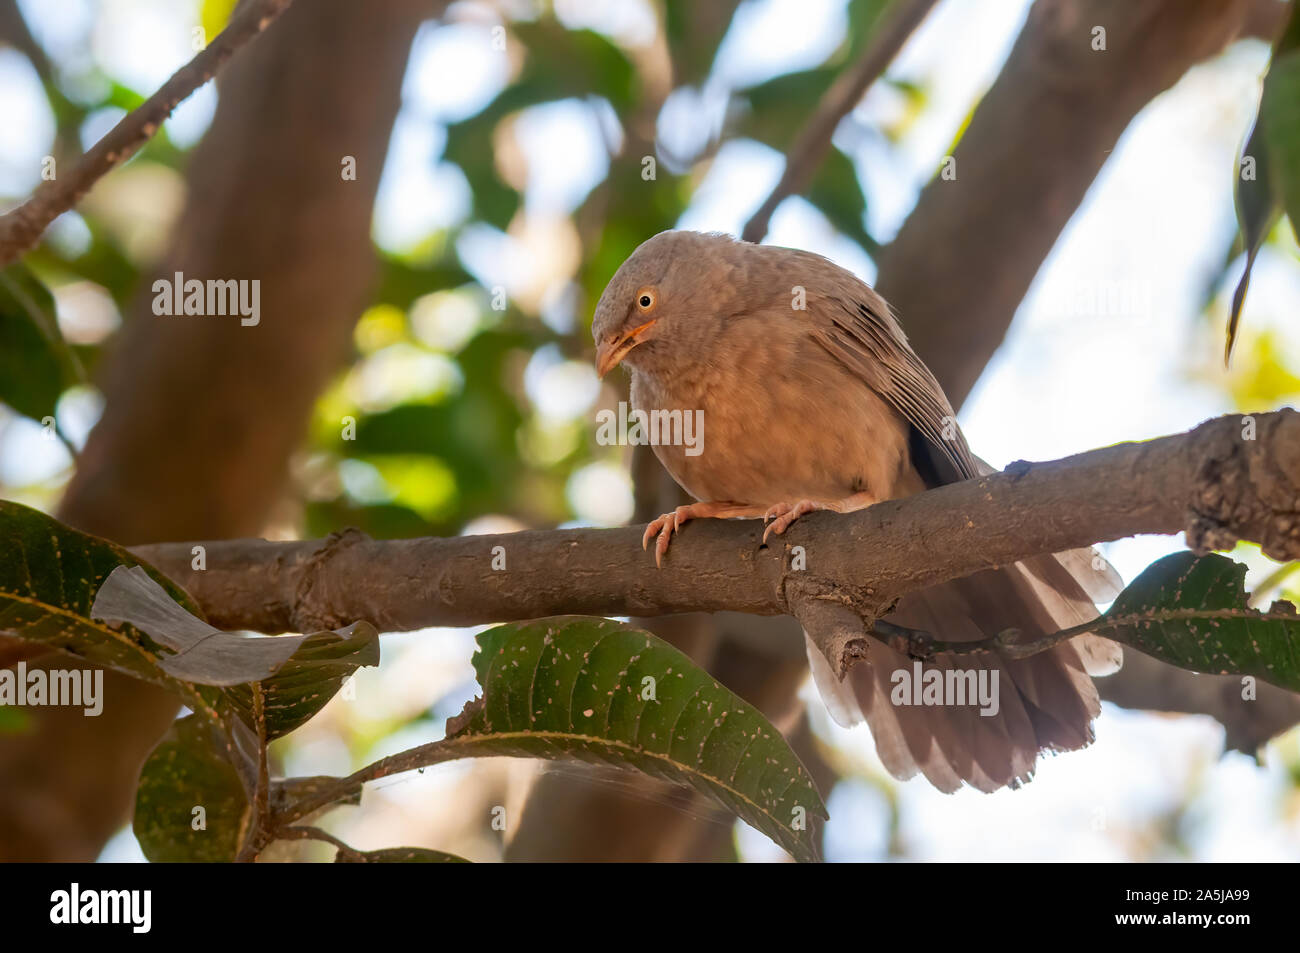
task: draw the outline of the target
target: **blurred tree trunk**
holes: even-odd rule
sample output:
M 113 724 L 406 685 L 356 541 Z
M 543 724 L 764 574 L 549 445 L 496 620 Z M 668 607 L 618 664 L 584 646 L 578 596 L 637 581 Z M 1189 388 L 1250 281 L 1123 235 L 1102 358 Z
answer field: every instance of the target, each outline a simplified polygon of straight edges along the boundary
M 440 12 L 441 4 L 408 0 L 363 5 L 346 0 L 314 0 L 295 4 L 231 64 L 220 80 L 220 102 L 211 128 L 189 162 L 188 199 L 162 276 L 261 280 L 261 322 L 244 328 L 237 317 L 155 317 L 147 281 L 119 337 L 101 383 L 108 402 L 63 501 L 60 518 L 81 529 L 125 544 L 259 534 L 283 490 L 290 456 L 301 440 L 314 399 L 346 356 L 351 328 L 367 301 L 375 265 L 370 235 L 373 201 L 400 95 L 401 79 L 418 23 Z M 92 860 L 129 815 L 138 767 L 178 710 L 174 698 L 126 677 L 105 673 L 105 714 L 87 719 L 76 709 L 34 709 L 34 731 L 0 740 L 0 860 Z M 356 160 L 355 182 L 340 175 L 345 155 Z M 69 660 L 59 655 L 41 661 L 64 668 Z

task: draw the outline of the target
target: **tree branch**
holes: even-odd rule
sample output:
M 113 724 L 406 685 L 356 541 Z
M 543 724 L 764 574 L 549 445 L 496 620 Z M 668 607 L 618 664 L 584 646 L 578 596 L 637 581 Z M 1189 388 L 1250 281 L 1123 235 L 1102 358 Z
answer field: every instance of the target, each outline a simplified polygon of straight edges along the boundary
M 861 59 L 836 79 L 791 146 L 785 169 L 776 187 L 744 227 L 742 239 L 759 243 L 767 233 L 771 217 L 781 202 L 805 189 L 831 147 L 832 138 L 841 121 L 858 104 L 869 87 L 885 70 L 911 35 L 932 9 L 937 0 L 898 0 L 888 11 Z
M 555 530 L 484 536 L 377 541 L 353 531 L 321 541 L 281 542 L 242 540 L 206 543 L 206 570 L 192 569 L 192 544 L 156 544 L 133 550 L 189 590 L 216 626 L 275 632 L 332 628 L 365 618 L 384 631 L 489 623 L 567 613 L 647 616 L 696 610 L 803 616 L 843 606 L 862 619 L 877 619 L 901 596 L 940 582 L 1038 555 L 1138 534 L 1186 532 L 1189 546 L 1198 550 L 1230 547 L 1239 539 L 1257 540 L 1274 559 L 1300 558 L 1300 415 L 1290 409 L 1254 417 L 1254 440 L 1237 415 L 1211 420 L 1184 434 L 1110 447 L 1047 463 L 1018 463 L 996 474 L 885 502 L 853 515 L 813 514 L 798 522 L 774 548 L 760 548 L 761 522 L 701 520 L 687 525 L 658 572 L 640 546 L 640 528 Z M 804 569 L 793 569 L 787 555 L 795 545 L 804 547 Z M 493 570 L 494 555 L 504 552 L 506 569 Z
M 211 79 L 238 49 L 263 30 L 291 4 L 292 0 L 247 0 L 235 13 L 225 30 L 82 156 L 68 174 L 43 182 L 26 202 L 0 217 L 0 268 L 7 266 L 36 244 L 47 227 L 61 214 L 69 210 L 102 176 L 126 160 L 150 139 L 178 104 Z

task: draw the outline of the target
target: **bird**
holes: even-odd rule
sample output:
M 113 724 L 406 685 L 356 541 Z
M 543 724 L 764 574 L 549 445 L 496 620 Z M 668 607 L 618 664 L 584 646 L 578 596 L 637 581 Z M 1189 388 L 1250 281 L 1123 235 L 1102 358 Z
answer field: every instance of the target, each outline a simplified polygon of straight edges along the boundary
M 765 543 L 808 513 L 823 510 L 846 513 L 994 471 L 972 453 L 940 384 L 914 351 L 890 306 L 865 281 L 824 257 L 804 250 L 741 241 L 726 234 L 669 229 L 646 240 L 618 268 L 596 304 L 592 324 L 599 377 L 622 365 L 630 374 L 629 402 L 634 410 L 702 414 L 703 438 L 694 452 L 672 441 L 653 442 L 653 451 L 674 480 L 695 500 L 648 523 L 641 546 L 655 540 L 655 565 L 662 565 L 674 537 L 690 519 L 763 517 Z M 845 726 L 866 721 L 884 767 L 901 781 L 921 775 L 941 791 L 952 793 L 966 786 L 987 792 L 1018 787 L 1032 779 L 1041 753 L 1077 750 L 1091 743 L 1100 703 L 1093 677 L 1112 673 L 1123 662 L 1119 645 L 1088 633 L 1026 658 L 938 652 L 923 664 L 874 639 L 864 659 L 838 676 L 807 632 L 805 645 L 814 681 L 832 719 Z M 1034 638 L 1097 619 L 1096 603 L 1115 598 L 1123 583 L 1094 549 L 1042 556 L 957 579 L 902 597 L 883 620 L 946 642 L 984 641 L 1012 628 Z M 973 704 L 917 704 L 897 690 L 909 672 L 927 678 L 971 671 L 997 686 L 996 715 Z

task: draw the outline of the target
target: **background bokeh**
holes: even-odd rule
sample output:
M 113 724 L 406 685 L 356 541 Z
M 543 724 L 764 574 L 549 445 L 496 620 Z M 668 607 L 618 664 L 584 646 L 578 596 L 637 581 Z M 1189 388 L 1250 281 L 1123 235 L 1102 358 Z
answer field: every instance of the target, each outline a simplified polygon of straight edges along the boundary
M 287 492 L 265 535 L 314 537 L 352 525 L 380 538 L 564 525 L 620 525 L 634 514 L 631 461 L 624 448 L 596 446 L 594 414 L 619 400 L 620 381 L 597 382 L 590 362 L 589 314 L 604 283 L 634 244 L 667 226 L 738 233 L 781 175 L 784 148 L 835 72 L 856 54 L 881 4 L 872 0 L 745 0 L 710 43 L 650 0 L 557 0 L 553 4 L 457 2 L 417 32 L 379 186 L 371 236 L 381 264 L 373 298 L 356 323 L 351 359 L 319 398 Z M 1231 194 L 1234 163 L 1255 114 L 1268 46 L 1245 40 L 1194 69 L 1138 114 L 1057 244 L 960 416 L 974 450 L 996 466 L 1184 430 L 1216 413 L 1274 410 L 1300 395 L 1300 261 L 1290 226 L 1280 223 L 1258 260 L 1233 368 L 1220 361 L 1227 306 L 1241 266 Z M 882 770 L 864 727 L 849 733 L 830 724 L 814 691 L 804 689 L 823 757 L 837 770 L 826 849 L 829 860 L 1300 860 L 1300 731 L 1273 740 L 1258 763 L 1239 753 L 1223 755 L 1223 728 L 1205 716 L 1156 716 L 1106 706 L 1090 750 L 1046 760 L 1033 784 L 1015 793 L 939 795 L 921 780 L 899 785 Z M 768 242 L 817 250 L 871 282 L 876 251 L 893 237 L 998 71 L 1026 16 L 1027 0 L 944 0 L 840 130 L 808 197 L 787 199 L 773 219 Z M 38 185 L 43 156 L 73 158 L 192 56 L 195 27 L 213 36 L 229 15 L 232 0 L 19 0 L 38 53 L 0 44 L 0 201 L 12 205 Z M 211 124 L 219 93 L 209 84 L 184 103 L 142 153 L 104 179 L 27 260 L 54 291 L 60 326 L 91 372 L 166 251 L 186 194 L 186 158 Z M 471 631 L 441 629 L 384 636 L 384 663 L 277 749 L 281 769 L 294 774 L 334 774 L 437 736 L 474 690 Z M 380 783 L 362 808 L 339 811 L 326 825 L 358 848 L 422 842 L 481 860 L 500 856 L 500 836 L 478 823 L 482 804 L 519 805 L 535 767 L 501 760 L 452 764 Z M 0 407 L 0 495 L 53 511 L 74 469 L 71 454 L 36 423 Z M 59 428 L 79 447 L 103 410 L 102 395 L 90 385 L 66 391 L 58 405 Z M 1148 536 L 1103 547 L 1126 579 L 1181 540 Z M 763 861 L 780 853 L 760 835 L 737 825 L 740 856 Z M 128 829 L 105 849 L 104 860 L 141 857 Z M 1250 547 L 1241 547 L 1254 584 L 1278 567 Z M 619 780 L 573 770 L 573 784 L 627 786 Z M 654 181 L 635 175 L 652 142 L 657 157 Z M 356 440 L 341 439 L 339 420 L 356 417 Z

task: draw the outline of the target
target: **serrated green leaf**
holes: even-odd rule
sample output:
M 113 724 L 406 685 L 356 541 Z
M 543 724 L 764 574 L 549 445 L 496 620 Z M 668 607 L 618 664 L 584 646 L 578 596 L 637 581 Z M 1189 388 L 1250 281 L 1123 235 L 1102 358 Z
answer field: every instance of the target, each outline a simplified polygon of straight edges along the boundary
M 64 390 L 81 381 L 79 365 L 58 329 L 53 296 L 25 265 L 18 263 L 0 271 L 0 400 L 22 414 L 38 421 L 54 415 L 58 399 Z
M 224 743 L 206 720 L 196 715 L 189 715 L 175 722 L 144 764 L 136 794 L 133 830 L 147 859 L 154 862 L 231 862 L 237 855 L 250 806 L 240 774 L 226 756 Z
M 447 756 L 494 755 L 580 759 L 635 767 L 647 774 L 698 789 L 761 831 L 800 860 L 817 860 L 819 821 L 828 816 L 815 784 L 780 733 L 755 709 L 720 684 L 680 651 L 649 633 L 611 620 L 566 616 L 498 627 L 479 635 L 474 664 L 484 694 L 448 726 Z
M 470 863 L 464 858 L 448 853 L 430 849 L 410 847 L 394 847 L 365 852 L 357 852 L 350 854 L 336 853 L 335 863 Z
M 1250 675 L 1292 691 L 1300 691 L 1300 619 L 1291 603 L 1279 602 L 1265 613 L 1249 607 L 1244 583 L 1246 566 L 1216 553 L 1199 558 L 1189 551 L 1166 556 L 1146 568 L 1119 596 L 1091 632 L 1120 641 L 1170 664 L 1199 673 Z

